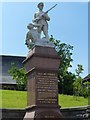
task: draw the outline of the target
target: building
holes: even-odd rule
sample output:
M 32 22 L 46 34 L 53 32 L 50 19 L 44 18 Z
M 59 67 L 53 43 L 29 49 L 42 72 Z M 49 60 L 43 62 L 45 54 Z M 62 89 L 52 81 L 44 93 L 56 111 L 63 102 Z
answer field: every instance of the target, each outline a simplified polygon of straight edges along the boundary
M 87 75 L 87 76 L 83 78 L 82 83 L 83 87 L 86 87 L 89 93 L 90 89 L 90 74 Z
M 86 82 L 90 82 L 90 74 L 88 74 L 85 78 L 84 76 L 83 83 Z
M 8 71 L 11 67 L 11 63 L 15 63 L 15 65 L 19 68 L 23 67 L 23 63 L 22 65 L 23 60 L 27 57 L 20 56 L 16 56 L 4 55 L 0 55 L 0 67 L 1 65 L 0 70 L 0 89 L 16 89 L 16 84 L 15 80 L 12 80 L 12 78 L 9 74 Z

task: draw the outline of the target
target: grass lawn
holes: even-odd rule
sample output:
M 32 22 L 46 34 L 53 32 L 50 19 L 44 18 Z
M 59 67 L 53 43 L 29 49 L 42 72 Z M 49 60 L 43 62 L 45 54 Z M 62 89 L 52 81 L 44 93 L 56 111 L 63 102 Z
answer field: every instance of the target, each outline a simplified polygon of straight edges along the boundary
M 26 102 L 27 95 L 25 91 L 21 91 L 7 90 L 0 90 L 1 93 L 2 91 L 2 108 L 25 108 L 26 106 L 26 104 L 27 100 Z M 1 106 L 0 105 L 0 107 L 1 107 Z
M 67 107 L 71 107 L 84 106 L 88 105 L 88 98 L 81 97 L 77 97 L 68 95 L 59 95 L 58 99 L 59 101 L 59 105 L 61 105 L 61 108 Z
M 4 108 L 25 108 L 27 105 L 27 92 L 23 91 L 25 92 L 21 91 L 7 90 L 0 90 L 0 96 L 2 92 L 2 100 L 0 100 L 0 109 L 1 107 Z M 76 97 L 65 95 L 59 95 L 58 99 L 59 103 L 60 106 L 61 104 L 61 108 L 67 107 L 71 107 L 82 106 L 88 105 L 88 99 L 81 97 L 76 98 Z

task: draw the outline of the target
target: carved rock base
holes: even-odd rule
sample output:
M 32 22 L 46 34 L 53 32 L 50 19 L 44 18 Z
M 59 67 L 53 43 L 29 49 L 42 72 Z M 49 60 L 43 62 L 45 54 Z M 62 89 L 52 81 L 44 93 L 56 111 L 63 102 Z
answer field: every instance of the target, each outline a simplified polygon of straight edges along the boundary
M 50 106 L 47 105 L 43 106 L 37 106 L 29 107 L 28 106 L 27 111 L 25 115 L 24 120 L 30 120 L 28 119 L 33 120 L 45 120 L 43 119 L 48 120 L 46 119 L 55 120 L 62 120 L 63 118 L 61 112 L 60 114 L 60 110 L 58 106 Z
M 49 118 L 51 118 L 55 120 L 57 118 L 61 118 L 62 116 L 60 112 L 60 110 L 58 104 L 58 77 L 57 79 L 58 68 L 60 63 L 60 59 L 57 55 L 57 54 L 56 50 L 52 47 L 40 46 L 36 46 L 31 50 L 30 50 L 26 58 L 23 63 L 26 70 L 27 80 L 27 106 L 29 106 L 25 115 L 24 120 L 27 118 L 31 118 L 29 119 L 32 120 L 36 119 L 35 120 L 39 118 L 41 120 Z

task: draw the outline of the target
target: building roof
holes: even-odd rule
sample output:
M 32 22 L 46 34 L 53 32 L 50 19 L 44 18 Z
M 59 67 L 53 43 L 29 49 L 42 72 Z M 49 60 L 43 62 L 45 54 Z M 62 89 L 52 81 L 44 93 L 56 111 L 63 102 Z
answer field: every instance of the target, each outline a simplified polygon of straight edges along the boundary
M 83 78 L 83 82 L 89 81 L 90 83 L 90 74 L 87 75 L 87 76 Z
M 13 77 L 9 76 L 0 76 L 0 84 L 16 84 L 16 81 L 11 78 Z

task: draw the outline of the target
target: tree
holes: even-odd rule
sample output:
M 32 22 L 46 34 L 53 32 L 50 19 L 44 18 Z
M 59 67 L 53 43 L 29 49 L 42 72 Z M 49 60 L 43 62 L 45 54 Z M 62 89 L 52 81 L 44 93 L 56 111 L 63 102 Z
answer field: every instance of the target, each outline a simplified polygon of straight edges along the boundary
M 73 94 L 73 83 L 75 79 L 75 75 L 73 73 L 69 72 L 68 73 L 68 68 L 73 66 L 71 64 L 71 62 L 74 60 L 70 57 L 72 57 L 72 52 L 71 51 L 73 50 L 73 46 L 63 43 L 60 42 L 60 40 L 55 40 L 51 34 L 50 42 L 51 41 L 54 43 L 55 47 L 56 50 L 58 55 L 60 58 L 60 62 L 58 74 L 59 82 L 59 93 L 69 94 Z
M 84 70 L 82 65 L 78 64 L 77 67 L 79 67 L 75 70 L 77 78 L 78 77 L 80 77 L 80 75 L 83 71 Z
M 70 67 L 72 67 L 71 62 L 74 60 L 71 58 L 72 54 L 71 51 L 73 50 L 73 46 L 65 44 L 66 43 L 61 43 L 60 40 L 55 40 L 51 34 L 50 42 L 51 41 L 54 43 L 56 51 L 57 51 L 58 56 L 60 56 L 60 60 L 59 73 L 58 75 L 59 79 L 63 79 L 66 74 L 67 74 L 69 66 Z
M 26 78 L 25 71 L 23 67 L 21 68 L 17 68 L 15 64 L 13 63 L 11 63 L 11 67 L 9 71 L 8 72 L 12 77 L 14 81 L 15 79 L 17 86 L 18 90 L 25 90 L 26 88 Z
M 64 77 L 63 79 L 65 79 L 57 84 L 59 84 L 59 93 L 61 93 L 69 95 L 73 95 L 73 83 L 75 79 L 75 74 L 71 73 L 72 72 L 67 72 L 67 73 Z
M 76 74 L 76 79 L 73 84 L 74 88 L 74 94 L 77 96 L 81 95 L 82 91 L 82 77 L 80 75 L 83 71 L 84 70 L 82 65 L 78 64 L 77 67 L 79 67 L 75 70 Z

